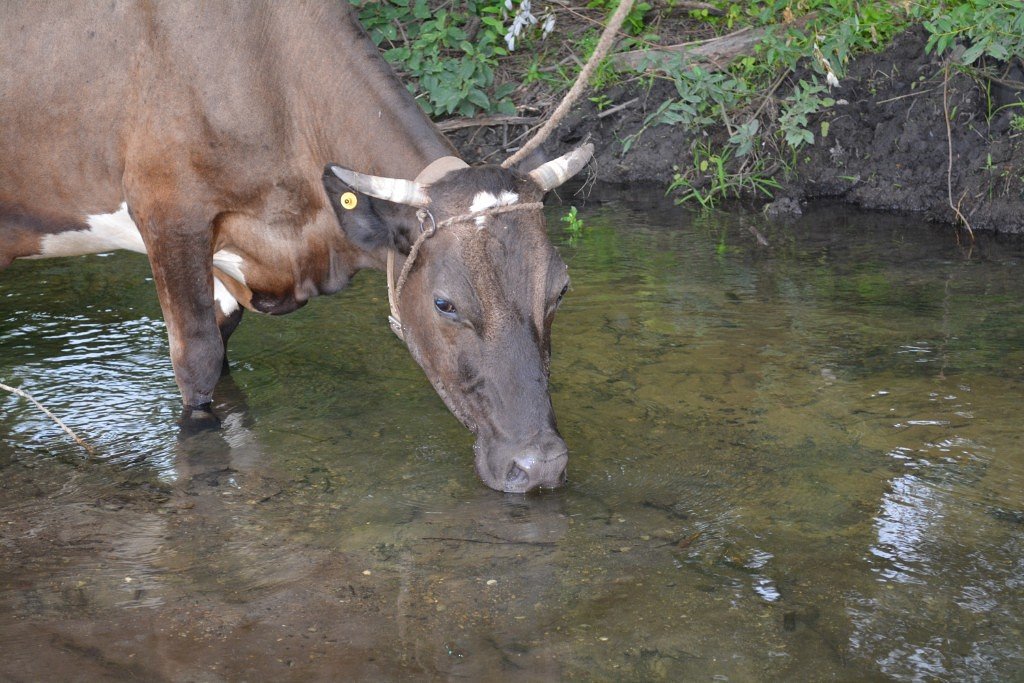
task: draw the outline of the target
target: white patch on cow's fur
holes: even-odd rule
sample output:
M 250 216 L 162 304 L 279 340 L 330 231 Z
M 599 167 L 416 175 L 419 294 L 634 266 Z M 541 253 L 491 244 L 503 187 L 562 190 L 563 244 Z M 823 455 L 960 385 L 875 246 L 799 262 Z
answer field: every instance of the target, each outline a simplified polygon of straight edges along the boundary
M 41 252 L 37 258 L 82 255 L 124 249 L 141 253 L 146 253 L 145 245 L 137 228 L 129 214 L 127 204 L 123 202 L 115 213 L 91 215 L 86 216 L 87 229 L 45 235 L 41 241 Z
M 214 285 L 214 298 L 225 317 L 230 315 L 239 309 L 238 301 L 233 297 L 226 287 L 218 278 L 214 277 L 213 281 Z
M 508 206 L 514 204 L 518 201 L 519 197 L 517 193 L 506 190 L 497 196 L 490 192 L 482 191 L 476 193 L 470 207 L 470 212 L 473 213 L 501 206 Z M 478 229 L 482 229 L 486 221 L 486 216 L 480 216 L 475 219 Z
M 213 256 L 213 265 L 227 275 L 243 284 L 246 282 L 244 274 L 241 269 L 244 262 L 242 257 L 232 252 L 223 249 L 216 252 Z

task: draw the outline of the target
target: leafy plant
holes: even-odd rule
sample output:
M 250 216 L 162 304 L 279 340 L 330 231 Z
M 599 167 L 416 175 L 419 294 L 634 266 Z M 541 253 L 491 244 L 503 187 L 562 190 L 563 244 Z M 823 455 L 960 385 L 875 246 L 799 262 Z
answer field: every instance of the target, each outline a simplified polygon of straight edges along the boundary
M 360 0 L 355 3 L 362 23 L 376 44 L 384 50 L 384 57 L 406 76 L 408 86 L 426 112 L 433 117 L 455 114 L 470 116 L 482 111 L 512 114 L 516 109 L 508 96 L 517 87 L 512 83 L 496 85 L 494 72 L 498 59 L 509 53 L 503 45 L 505 30 L 501 17 L 501 3 L 496 1 L 470 0 L 434 10 L 428 0 Z
M 693 167 L 684 173 L 676 173 L 666 193 L 677 192 L 675 203 L 680 204 L 695 201 L 705 208 L 712 208 L 726 198 L 739 198 L 745 192 L 759 193 L 768 197 L 772 197 L 772 190 L 781 187 L 777 181 L 763 173 L 765 169 L 761 160 L 755 161 L 749 171 L 742 169 L 738 172 L 730 171 L 727 165 L 734 151 L 729 146 L 715 152 L 709 145 L 698 145 L 694 150 Z
M 787 144 L 794 150 L 805 144 L 814 144 L 814 135 L 808 128 L 809 116 L 834 105 L 836 101 L 829 97 L 821 97 L 820 94 L 827 91 L 826 87 L 820 84 L 815 80 L 799 82 L 791 94 L 783 103 L 783 110 L 779 117 L 779 128 Z
M 559 219 L 566 224 L 566 230 L 569 234 L 571 239 L 577 238 L 582 234 L 584 227 L 584 222 L 578 215 L 577 206 L 571 206 L 569 210 Z
M 628 151 L 637 139 L 650 127 L 660 125 L 679 125 L 692 129 L 706 128 L 714 123 L 716 113 L 734 107 L 749 94 L 748 83 L 727 73 L 709 71 L 697 66 L 672 73 L 672 79 L 679 97 L 663 101 L 652 113 L 647 116 L 638 132 L 624 141 L 624 153 Z
M 609 97 L 603 94 L 600 94 L 596 96 L 588 98 L 597 107 L 598 111 L 603 111 L 609 107 L 612 106 L 613 102 Z
M 955 60 L 960 64 L 968 67 L 984 57 L 1005 61 L 1011 58 L 1024 56 L 1024 11 L 1019 0 L 968 0 L 955 3 L 927 3 L 912 10 L 914 16 L 923 20 L 922 24 L 929 34 L 926 50 L 940 55 L 950 50 L 959 43 L 970 44 Z
M 612 65 L 609 59 L 605 57 L 597 66 L 590 80 L 590 84 L 594 91 L 599 92 L 621 81 L 621 77 L 619 73 Z M 576 42 L 574 51 L 583 63 L 588 60 L 599 42 L 599 33 L 595 31 L 588 31 Z M 570 87 L 575 78 L 575 75 L 566 82 L 566 87 Z

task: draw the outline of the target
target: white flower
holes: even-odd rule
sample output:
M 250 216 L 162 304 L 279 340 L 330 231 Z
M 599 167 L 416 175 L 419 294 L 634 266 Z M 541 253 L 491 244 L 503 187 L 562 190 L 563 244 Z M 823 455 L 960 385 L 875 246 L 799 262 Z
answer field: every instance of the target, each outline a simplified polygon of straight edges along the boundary
M 828 59 L 826 59 L 819 47 L 818 43 L 816 41 L 813 45 L 813 54 L 823 69 L 826 73 L 826 82 L 830 88 L 839 86 L 839 81 L 832 68 Z
M 542 28 L 542 32 L 544 39 L 553 31 L 555 24 L 555 15 L 550 13 L 545 16 L 544 22 Z
M 522 0 L 514 17 L 511 25 L 505 35 L 505 41 L 510 51 L 514 50 L 516 40 L 527 26 L 532 26 L 537 24 L 538 20 L 531 12 L 531 0 Z M 512 8 L 511 0 L 506 0 L 505 5 L 510 11 Z M 553 17 L 551 24 L 553 28 Z

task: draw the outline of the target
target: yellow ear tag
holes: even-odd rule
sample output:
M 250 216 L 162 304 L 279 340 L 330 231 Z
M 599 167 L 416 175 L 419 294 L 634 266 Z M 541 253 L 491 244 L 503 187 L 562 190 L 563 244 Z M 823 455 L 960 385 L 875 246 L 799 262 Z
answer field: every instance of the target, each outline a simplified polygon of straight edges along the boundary
M 340 203 L 342 207 L 348 210 L 352 210 L 357 206 L 358 200 L 356 195 L 351 192 L 345 192 L 340 197 Z

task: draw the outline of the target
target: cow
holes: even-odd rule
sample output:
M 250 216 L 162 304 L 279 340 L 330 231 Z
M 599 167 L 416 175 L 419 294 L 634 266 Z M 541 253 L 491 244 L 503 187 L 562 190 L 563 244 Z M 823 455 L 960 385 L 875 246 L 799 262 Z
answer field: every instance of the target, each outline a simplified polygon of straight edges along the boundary
M 214 388 L 226 366 L 226 342 L 246 311 L 276 315 L 294 311 L 316 295 L 337 292 L 361 269 L 388 269 L 394 312 L 392 323 L 447 406 L 475 435 L 475 467 L 483 482 L 499 491 L 522 492 L 564 484 L 568 449 L 557 428 L 548 389 L 552 319 L 569 283 L 566 265 L 546 236 L 541 198 L 585 167 L 593 151 L 588 144 L 526 173 L 494 166 L 469 167 L 416 103 L 363 30 L 350 6 L 339 1 L 82 0 L 71 4 L 34 0 L 4 0 L 0 24 L 0 270 L 16 259 L 64 256 L 126 249 L 147 254 L 168 335 L 170 354 L 186 424 L 217 420 L 210 409 Z

